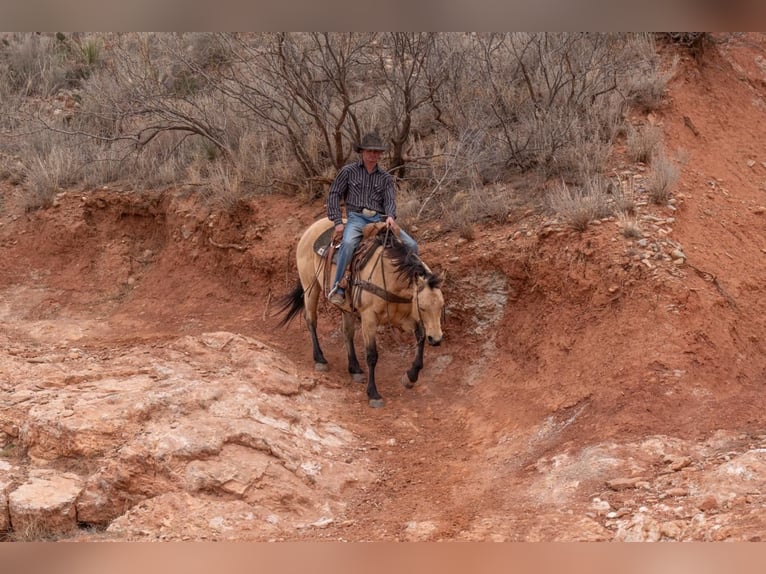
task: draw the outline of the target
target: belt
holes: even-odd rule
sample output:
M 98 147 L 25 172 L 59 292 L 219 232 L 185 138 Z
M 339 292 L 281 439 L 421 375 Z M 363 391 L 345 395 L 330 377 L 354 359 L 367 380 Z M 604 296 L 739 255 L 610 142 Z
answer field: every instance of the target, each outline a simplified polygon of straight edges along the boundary
M 379 214 L 377 211 L 365 208 L 363 208 L 361 212 L 365 217 L 371 217 L 375 216 Z

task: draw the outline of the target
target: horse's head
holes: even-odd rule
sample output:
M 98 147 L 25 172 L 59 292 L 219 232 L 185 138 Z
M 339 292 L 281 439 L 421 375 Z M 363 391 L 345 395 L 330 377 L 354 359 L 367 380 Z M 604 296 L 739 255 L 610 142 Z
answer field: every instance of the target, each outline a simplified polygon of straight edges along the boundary
M 418 277 L 416 286 L 417 292 L 415 300 L 416 312 L 425 329 L 425 334 L 427 342 L 433 346 L 439 346 L 443 336 L 442 332 L 441 321 L 444 305 L 444 300 L 441 288 L 442 279 L 437 275 L 430 273 L 426 275 Z

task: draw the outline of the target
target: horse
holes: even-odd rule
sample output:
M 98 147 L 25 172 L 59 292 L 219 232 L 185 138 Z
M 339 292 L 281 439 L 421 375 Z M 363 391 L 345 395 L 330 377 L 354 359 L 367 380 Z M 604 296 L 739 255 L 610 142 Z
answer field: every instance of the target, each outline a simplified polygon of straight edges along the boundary
M 402 375 L 401 382 L 406 388 L 412 388 L 417 381 L 422 368 L 425 341 L 432 346 L 439 346 L 443 336 L 441 322 L 444 305 L 441 276 L 431 271 L 424 262 L 386 229 L 384 235 L 393 240 L 372 248 L 368 256 L 362 262 L 356 254 L 350 266 L 353 270 L 345 307 L 341 307 L 343 331 L 348 363 L 348 371 L 355 382 L 364 382 L 364 375 L 357 358 L 354 342 L 356 319 L 360 320 L 368 370 L 367 381 L 367 394 L 369 405 L 374 408 L 382 407 L 385 403 L 376 386 L 375 371 L 378 359 L 376 335 L 378 325 L 389 324 L 402 330 L 414 333 L 417 346 L 416 354 L 410 368 Z M 296 249 L 296 259 L 299 277 L 294 288 L 281 298 L 279 314 L 285 315 L 279 324 L 284 327 L 302 310 L 311 337 L 315 370 L 327 372 L 328 366 L 317 337 L 317 309 L 320 293 L 327 297 L 330 277 L 334 277 L 336 263 L 329 261 L 333 250 L 329 248 L 332 220 L 322 219 L 312 224 L 302 235 Z

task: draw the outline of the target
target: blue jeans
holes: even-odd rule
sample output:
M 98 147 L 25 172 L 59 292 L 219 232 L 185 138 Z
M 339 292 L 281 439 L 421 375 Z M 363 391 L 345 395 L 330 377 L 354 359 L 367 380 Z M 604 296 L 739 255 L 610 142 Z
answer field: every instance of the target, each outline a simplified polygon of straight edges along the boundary
M 371 217 L 367 217 L 360 213 L 354 212 L 349 212 L 337 258 L 337 265 L 333 288 L 336 286 L 341 279 L 353 255 L 363 236 L 362 230 L 367 224 L 379 222 L 384 220 L 384 216 L 377 214 Z M 414 239 L 401 229 L 400 238 L 407 247 L 416 254 L 418 253 L 418 246 Z

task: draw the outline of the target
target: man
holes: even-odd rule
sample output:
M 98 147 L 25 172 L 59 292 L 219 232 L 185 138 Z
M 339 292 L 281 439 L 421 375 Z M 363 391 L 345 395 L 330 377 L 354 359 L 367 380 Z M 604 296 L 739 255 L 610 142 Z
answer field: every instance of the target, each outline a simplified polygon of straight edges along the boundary
M 389 228 L 396 233 L 409 249 L 417 253 L 418 247 L 414 239 L 401 230 L 396 222 L 396 207 L 393 177 L 378 166 L 379 157 L 387 149 L 378 133 L 367 133 L 353 149 L 360 154 L 360 161 L 346 165 L 338 173 L 330 188 L 327 203 L 327 217 L 335 223 L 335 236 L 342 235 L 341 245 L 338 253 L 336 274 L 329 296 L 330 303 L 341 306 L 345 303 L 345 291 L 339 284 L 355 250 L 361 241 L 364 226 L 384 220 Z M 347 222 L 344 226 L 340 204 L 342 199 L 345 205 L 347 214 Z

